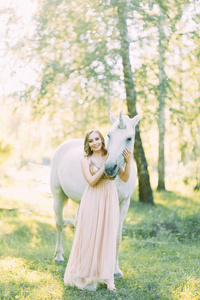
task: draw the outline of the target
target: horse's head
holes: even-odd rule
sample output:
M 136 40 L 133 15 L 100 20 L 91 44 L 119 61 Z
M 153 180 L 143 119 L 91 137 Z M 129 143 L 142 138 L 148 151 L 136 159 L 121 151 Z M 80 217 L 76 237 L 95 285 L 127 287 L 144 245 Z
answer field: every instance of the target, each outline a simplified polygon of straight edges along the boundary
M 107 135 L 107 147 L 109 155 L 105 165 L 105 173 L 107 177 L 115 178 L 117 175 L 121 166 L 124 162 L 123 152 L 126 147 L 133 154 L 134 145 L 135 137 L 135 127 L 139 121 L 139 115 L 137 115 L 131 119 L 127 116 L 122 116 L 122 112 L 120 112 L 118 120 L 111 112 L 110 114 L 110 118 L 112 125 Z

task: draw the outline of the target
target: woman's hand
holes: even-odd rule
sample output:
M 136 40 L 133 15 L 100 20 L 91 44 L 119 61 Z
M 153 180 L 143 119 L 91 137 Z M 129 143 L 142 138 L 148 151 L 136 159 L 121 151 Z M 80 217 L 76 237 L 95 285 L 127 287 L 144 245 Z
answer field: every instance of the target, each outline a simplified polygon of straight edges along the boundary
M 123 151 L 123 155 L 125 159 L 125 163 L 126 163 L 125 169 L 121 166 L 118 174 L 121 180 L 125 182 L 127 182 L 130 176 L 131 168 L 131 161 L 132 157 L 131 150 L 130 152 L 127 148 Z
M 131 158 L 131 153 L 127 148 L 123 151 L 123 155 L 125 159 L 126 164 L 130 164 L 132 156 Z

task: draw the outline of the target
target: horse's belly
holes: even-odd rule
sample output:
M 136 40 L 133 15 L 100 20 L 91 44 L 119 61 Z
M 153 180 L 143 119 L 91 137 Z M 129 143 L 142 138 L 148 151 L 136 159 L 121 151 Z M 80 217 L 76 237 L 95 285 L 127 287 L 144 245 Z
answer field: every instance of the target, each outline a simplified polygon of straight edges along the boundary
M 62 175 L 60 178 L 60 182 L 63 190 L 68 197 L 76 202 L 80 202 L 82 195 L 85 189 L 87 183 L 82 174 L 81 168 L 80 167 L 78 168 L 69 168 L 68 171 L 65 169 L 65 175 Z
M 72 163 L 68 162 L 68 164 L 63 164 L 60 170 L 59 171 L 60 177 L 60 183 L 62 188 L 64 192 L 68 197 L 76 202 L 80 202 L 83 193 L 87 183 L 83 176 L 80 165 L 76 165 L 76 163 Z M 64 166 L 68 166 L 67 168 Z
M 72 183 L 73 184 L 69 185 L 67 183 L 64 185 L 62 185 L 62 188 L 66 195 L 72 200 L 78 203 L 80 202 L 85 188 L 85 186 L 79 185 L 80 186 L 76 185 L 76 186 Z

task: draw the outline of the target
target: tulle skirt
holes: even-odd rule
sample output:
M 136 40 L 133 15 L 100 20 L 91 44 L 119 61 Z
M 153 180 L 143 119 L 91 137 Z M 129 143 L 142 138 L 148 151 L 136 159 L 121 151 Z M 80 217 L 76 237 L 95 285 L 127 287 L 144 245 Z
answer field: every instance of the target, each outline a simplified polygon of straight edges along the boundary
M 77 225 L 73 244 L 64 277 L 64 281 L 65 285 L 76 286 L 80 289 L 84 289 L 95 290 L 98 282 L 106 282 L 110 280 L 114 282 L 114 272 L 116 253 L 116 240 L 119 217 L 119 202 L 116 187 L 114 181 L 107 179 L 102 179 L 93 187 L 88 185 L 85 190 L 82 197 L 78 215 Z

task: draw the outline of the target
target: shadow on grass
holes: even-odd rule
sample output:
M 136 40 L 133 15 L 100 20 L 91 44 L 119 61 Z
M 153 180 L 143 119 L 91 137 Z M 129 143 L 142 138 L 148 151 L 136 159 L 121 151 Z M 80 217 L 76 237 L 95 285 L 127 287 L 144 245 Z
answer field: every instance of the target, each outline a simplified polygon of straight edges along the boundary
M 171 236 L 184 243 L 197 242 L 199 241 L 200 231 L 200 204 L 194 201 L 191 198 L 183 196 L 176 192 L 155 192 L 155 201 L 161 198 L 162 202 L 153 206 L 152 205 L 139 202 L 132 200 L 130 204 L 129 211 L 123 227 L 123 236 L 128 236 L 132 238 L 140 239 L 157 238 L 163 240 L 164 236 L 166 240 Z
M 172 207 L 185 211 L 185 209 L 190 209 L 193 207 L 199 210 L 200 212 L 200 204 L 199 199 L 200 193 L 194 193 L 193 198 L 188 196 L 183 196 L 181 192 L 173 191 L 155 191 L 157 190 L 153 191 L 154 197 L 154 206 L 156 206 L 156 207 L 160 205 L 167 207 Z M 137 208 L 137 204 L 136 206 L 135 203 L 141 204 L 142 206 L 151 207 L 153 205 L 140 202 L 139 203 L 137 193 L 135 190 L 132 196 L 132 200 L 130 203 L 130 208 Z

